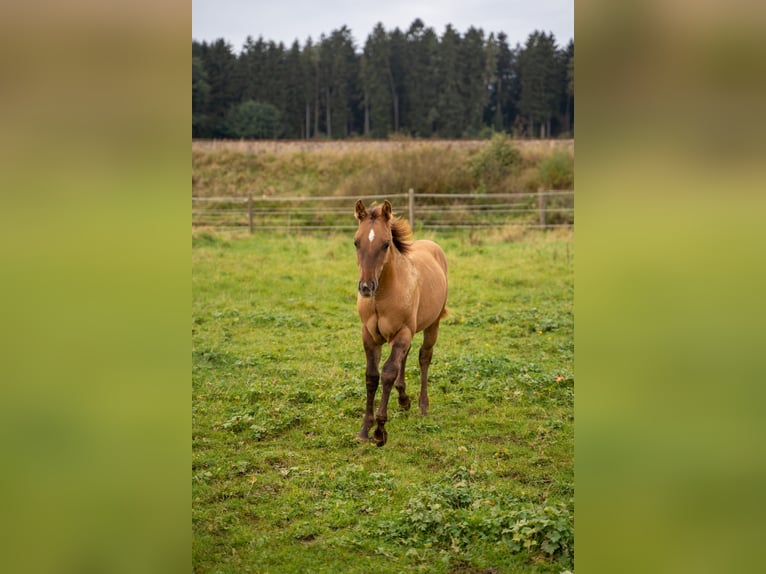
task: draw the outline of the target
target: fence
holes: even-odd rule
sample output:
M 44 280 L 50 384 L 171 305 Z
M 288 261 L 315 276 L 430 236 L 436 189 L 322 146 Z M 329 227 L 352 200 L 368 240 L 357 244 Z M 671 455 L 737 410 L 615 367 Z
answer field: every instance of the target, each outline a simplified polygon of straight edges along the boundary
M 405 194 L 360 196 L 365 202 L 391 200 L 395 214 L 407 217 L 413 229 L 444 229 L 498 227 L 512 225 L 542 229 L 558 227 L 570 227 L 574 225 L 574 191 L 540 190 L 534 193 L 476 194 L 436 194 L 416 193 L 411 189 Z M 272 230 L 280 229 L 295 230 L 343 230 L 356 228 L 353 218 L 353 205 L 358 197 L 259 197 L 251 195 L 244 197 L 192 197 L 192 227 L 247 228 L 252 233 L 255 229 Z

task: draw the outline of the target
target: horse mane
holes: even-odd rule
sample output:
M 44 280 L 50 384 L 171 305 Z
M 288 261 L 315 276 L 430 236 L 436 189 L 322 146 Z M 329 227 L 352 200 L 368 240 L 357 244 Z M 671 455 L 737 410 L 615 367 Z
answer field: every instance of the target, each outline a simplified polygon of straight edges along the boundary
M 392 240 L 395 246 L 401 253 L 406 254 L 408 253 L 412 244 L 412 232 L 409 223 L 405 220 L 395 216 L 391 221 Z
M 408 221 L 397 216 L 393 216 L 390 222 L 390 227 L 392 235 L 392 241 L 399 252 L 406 255 L 410 250 L 412 243 L 412 231 Z M 381 206 L 373 206 L 369 214 L 372 221 L 381 215 Z

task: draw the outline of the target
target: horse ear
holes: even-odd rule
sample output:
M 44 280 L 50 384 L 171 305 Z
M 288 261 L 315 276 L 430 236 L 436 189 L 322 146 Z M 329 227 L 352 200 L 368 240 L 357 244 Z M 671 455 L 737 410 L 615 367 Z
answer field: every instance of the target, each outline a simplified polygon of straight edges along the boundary
M 362 200 L 358 200 L 355 206 L 355 216 L 357 220 L 361 221 L 367 217 L 367 212 Z
M 392 216 L 392 207 L 389 201 L 385 200 L 381 209 L 381 212 L 383 216 L 387 222 L 391 220 Z

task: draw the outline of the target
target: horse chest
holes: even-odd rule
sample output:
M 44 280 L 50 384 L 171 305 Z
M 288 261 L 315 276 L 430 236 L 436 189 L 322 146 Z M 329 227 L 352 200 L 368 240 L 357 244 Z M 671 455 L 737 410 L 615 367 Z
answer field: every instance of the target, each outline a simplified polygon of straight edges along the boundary
M 381 343 L 390 341 L 404 326 L 411 328 L 406 319 L 408 314 L 400 312 L 395 312 L 388 308 L 383 312 L 373 308 L 369 314 L 364 318 L 364 323 L 368 331 L 377 341 Z
M 390 318 L 377 316 L 371 317 L 372 321 L 368 321 L 368 329 L 371 333 L 376 334 L 386 341 L 389 341 L 401 328 L 401 324 L 397 322 L 393 322 Z

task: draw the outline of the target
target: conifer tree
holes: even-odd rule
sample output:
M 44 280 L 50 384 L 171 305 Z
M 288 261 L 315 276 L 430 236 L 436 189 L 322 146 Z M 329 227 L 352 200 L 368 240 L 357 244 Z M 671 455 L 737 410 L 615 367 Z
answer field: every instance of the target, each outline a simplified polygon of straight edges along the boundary
M 550 131 L 551 119 L 557 114 L 560 90 L 560 77 L 555 40 L 552 34 L 548 35 L 543 32 L 535 31 L 528 38 L 525 46 L 520 55 L 521 94 L 519 104 L 520 111 L 528 122 L 528 135 L 533 135 L 538 127 L 540 137 L 550 137 Z
M 573 131 L 574 105 L 574 42 L 570 40 L 565 48 L 558 49 L 553 35 L 538 31 L 531 33 L 523 46 L 509 47 L 507 35 L 502 32 L 485 37 L 483 30 L 471 26 L 462 37 L 451 24 L 447 24 L 441 37 L 417 17 L 403 33 L 398 27 L 388 32 L 379 22 L 367 36 L 362 50 L 358 52 L 350 29 L 344 25 L 314 42 L 310 36 L 302 47 L 296 39 L 287 50 L 283 43 L 248 36 L 238 57 L 222 38 L 210 44 L 192 40 L 192 137 L 226 137 L 231 131 L 233 112 L 224 126 L 226 115 L 244 101 L 276 107 L 281 128 L 272 132 L 288 138 L 330 137 L 343 138 L 356 134 L 383 138 L 400 131 L 418 137 L 475 137 L 488 128 L 512 133 L 518 137 L 548 137 Z
M 460 92 L 461 83 L 459 59 L 460 43 L 460 34 L 448 23 L 441 38 L 439 53 L 439 90 L 437 131 L 440 137 L 455 138 L 461 137 L 465 124 L 463 103 Z
M 369 110 L 370 133 L 373 137 L 380 138 L 386 137 L 391 130 L 392 122 L 393 99 L 392 99 L 390 62 L 391 58 L 389 38 L 383 27 L 382 23 L 378 23 L 368 37 L 364 49 L 365 64 L 364 89 L 367 95 Z
M 192 62 L 192 137 L 207 137 L 208 133 L 207 118 L 207 110 L 210 92 L 210 86 L 207 80 L 207 75 L 201 58 L 193 55 Z

